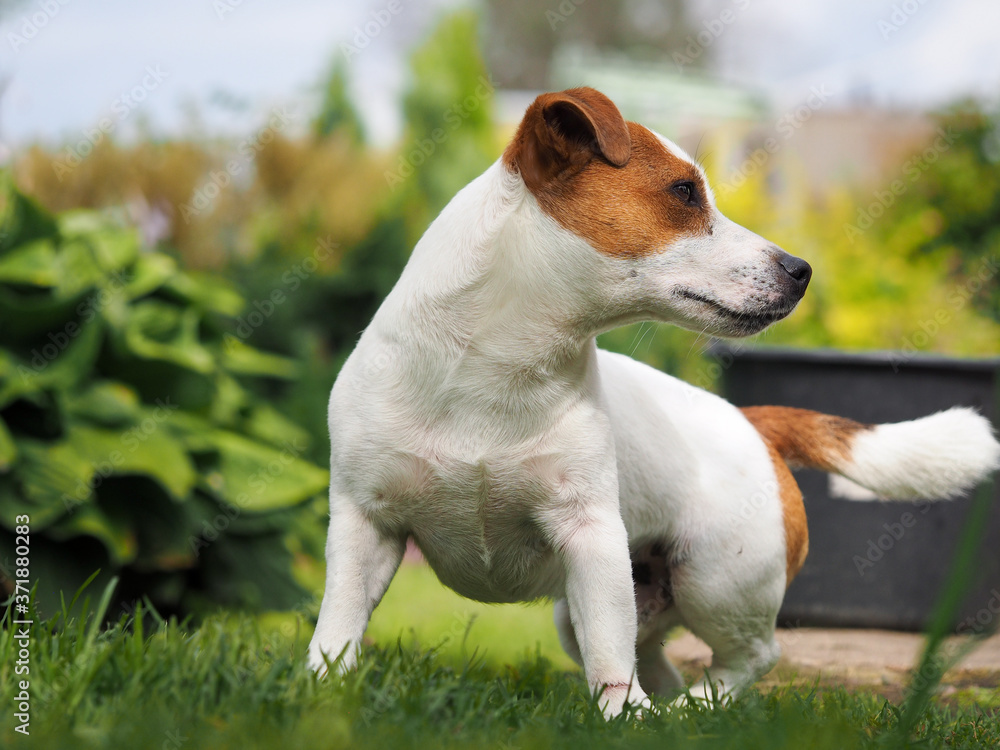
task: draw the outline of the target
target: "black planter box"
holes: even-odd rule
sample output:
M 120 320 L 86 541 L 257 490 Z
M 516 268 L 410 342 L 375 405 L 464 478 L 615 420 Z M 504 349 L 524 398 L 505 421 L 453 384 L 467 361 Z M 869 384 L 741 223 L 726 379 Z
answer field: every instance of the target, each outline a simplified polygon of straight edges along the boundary
M 778 623 L 791 626 L 875 627 L 917 631 L 927 624 L 951 566 L 966 516 L 976 492 L 993 492 L 992 508 L 979 555 L 978 576 L 953 626 L 959 632 L 977 632 L 998 627 L 1000 617 L 1000 483 L 989 482 L 965 498 L 944 502 L 861 502 L 844 498 L 851 493 L 823 472 L 804 470 L 794 472 L 804 495 L 811 542 L 807 562 L 787 592 Z M 772 349 L 742 350 L 717 343 L 709 352 L 722 372 L 723 395 L 737 406 L 772 404 L 812 409 L 868 423 L 896 422 L 920 417 L 954 406 L 973 406 L 996 426 L 1000 417 L 1000 359 L 966 360 L 927 356 L 915 357 L 891 353 L 851 354 L 837 352 Z

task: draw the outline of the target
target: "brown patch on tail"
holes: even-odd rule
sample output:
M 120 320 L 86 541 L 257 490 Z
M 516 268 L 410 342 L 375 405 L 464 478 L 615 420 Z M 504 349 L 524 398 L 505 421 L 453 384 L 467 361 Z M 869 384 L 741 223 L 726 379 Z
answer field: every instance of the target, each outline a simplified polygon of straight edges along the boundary
M 786 540 L 786 588 L 801 569 L 808 554 L 808 534 L 807 519 L 801 492 L 787 465 L 778 452 L 771 444 L 767 443 L 768 450 L 774 467 L 782 509 Z
M 814 468 L 836 473 L 845 463 L 850 461 L 853 436 L 860 431 L 871 429 L 872 426 L 844 418 L 798 408 L 773 406 L 742 407 L 742 412 L 764 438 L 790 466 Z

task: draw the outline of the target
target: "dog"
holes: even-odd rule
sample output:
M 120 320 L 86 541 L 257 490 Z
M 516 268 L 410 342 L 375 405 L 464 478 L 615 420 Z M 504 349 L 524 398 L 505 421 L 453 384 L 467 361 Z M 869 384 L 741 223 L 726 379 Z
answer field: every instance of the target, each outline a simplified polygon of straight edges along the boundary
M 561 644 L 582 669 L 607 718 L 631 705 L 649 707 L 649 694 L 676 698 L 684 682 L 662 651 L 666 631 L 682 624 L 713 648 L 712 667 L 689 694 L 703 700 L 737 695 L 770 670 L 780 657 L 773 631 L 784 591 L 807 557 L 808 537 L 802 498 L 788 466 L 809 466 L 840 474 L 886 498 L 947 498 L 969 490 L 1000 463 L 1000 448 L 986 419 L 961 407 L 902 424 L 868 425 L 815 412 L 779 407 L 736 408 L 724 400 L 624 356 L 597 349 L 595 335 L 635 321 L 660 321 L 726 338 L 753 335 L 793 312 L 810 282 L 811 266 L 720 214 L 702 169 L 673 142 L 625 118 L 606 96 L 588 87 L 541 95 L 529 107 L 502 157 L 452 199 L 418 242 L 396 286 L 383 302 L 335 381 L 329 406 L 332 453 L 326 585 L 308 659 L 314 670 L 351 669 L 372 611 L 383 597 L 411 535 L 442 582 L 472 600 L 501 603 L 551 598 Z M 755 513 L 739 512 L 749 497 Z

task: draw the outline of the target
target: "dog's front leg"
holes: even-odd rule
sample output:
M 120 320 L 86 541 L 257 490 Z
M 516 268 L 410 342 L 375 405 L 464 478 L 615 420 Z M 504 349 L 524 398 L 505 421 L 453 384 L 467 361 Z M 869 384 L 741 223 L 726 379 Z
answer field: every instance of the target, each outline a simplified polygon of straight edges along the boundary
M 598 512 L 588 512 L 584 518 L 567 521 L 565 517 L 554 531 L 556 545 L 562 556 L 566 575 L 566 595 L 570 616 L 582 657 L 587 680 L 593 693 L 601 693 L 600 704 L 607 718 L 620 714 L 626 701 L 648 706 L 648 701 L 635 676 L 637 620 L 627 534 L 616 507 Z
M 325 673 L 327 660 L 334 661 L 341 657 L 337 665 L 341 673 L 353 668 L 357 660 L 357 651 L 372 612 L 383 596 L 402 559 L 405 548 L 405 538 L 397 536 L 387 536 L 348 498 L 331 491 L 331 513 L 327 544 L 327 569 L 325 590 L 314 635 L 309 648 L 309 664 L 316 672 Z

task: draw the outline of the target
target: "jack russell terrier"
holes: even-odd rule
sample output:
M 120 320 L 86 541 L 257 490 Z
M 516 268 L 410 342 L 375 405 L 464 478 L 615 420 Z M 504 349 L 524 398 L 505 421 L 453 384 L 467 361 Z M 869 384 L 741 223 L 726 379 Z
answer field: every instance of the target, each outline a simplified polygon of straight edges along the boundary
M 332 458 L 326 586 L 308 661 L 316 671 L 352 669 L 369 618 L 391 581 L 411 535 L 442 582 L 464 596 L 484 602 L 519 602 L 551 597 L 561 644 L 583 670 L 607 717 L 619 714 L 627 703 L 649 706 L 647 694 L 669 696 L 683 689 L 683 681 L 661 648 L 667 630 L 682 624 L 713 648 L 712 667 L 690 694 L 701 699 L 738 694 L 770 670 L 780 657 L 774 626 L 786 587 L 802 566 L 809 545 L 803 502 L 788 465 L 835 471 L 886 498 L 946 498 L 969 490 L 1000 463 L 1000 448 L 987 421 L 970 409 L 957 408 L 910 422 L 874 426 L 791 407 L 741 408 L 622 355 L 597 349 L 595 335 L 635 321 L 661 321 L 727 338 L 754 335 L 793 311 L 810 281 L 811 266 L 720 214 L 701 168 L 671 141 L 623 117 L 610 99 L 593 89 L 579 88 L 537 97 L 501 158 L 453 198 L 418 242 L 402 274 L 336 379 L 329 406 Z M 740 512 L 751 497 L 755 513 Z

